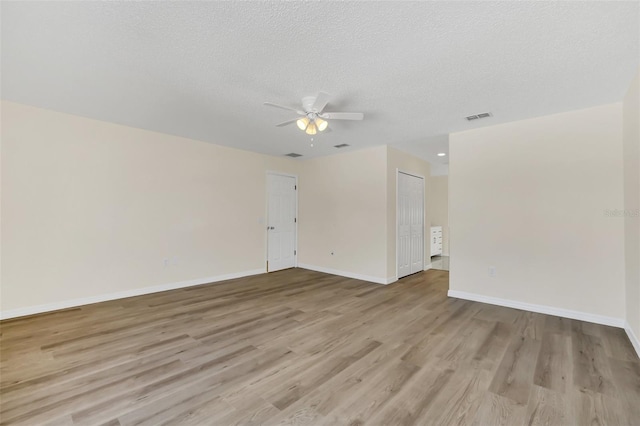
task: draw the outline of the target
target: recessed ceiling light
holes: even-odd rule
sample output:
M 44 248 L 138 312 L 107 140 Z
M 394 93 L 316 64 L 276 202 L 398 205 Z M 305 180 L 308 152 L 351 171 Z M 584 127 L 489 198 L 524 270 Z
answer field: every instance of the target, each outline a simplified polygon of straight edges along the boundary
M 446 156 L 446 153 L 441 153 L 443 152 L 439 153 L 436 155 L 440 157 Z

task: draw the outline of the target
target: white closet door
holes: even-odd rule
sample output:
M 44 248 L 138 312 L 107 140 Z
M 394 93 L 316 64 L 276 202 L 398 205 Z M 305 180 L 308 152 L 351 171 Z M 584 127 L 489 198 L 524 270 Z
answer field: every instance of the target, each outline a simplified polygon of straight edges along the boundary
M 398 278 L 411 274 L 411 221 L 410 217 L 411 211 L 411 197 L 409 183 L 409 176 L 402 173 L 398 173 L 398 194 L 397 198 L 398 202 L 397 210 L 398 234 L 397 253 L 398 269 Z
M 424 217 L 423 186 L 423 179 L 410 176 L 411 196 L 411 223 L 410 227 L 411 237 L 411 273 L 421 272 L 424 268 L 423 264 L 424 254 L 424 234 L 423 221 Z
M 268 179 L 268 244 L 267 248 L 268 270 L 270 272 L 288 268 L 295 267 L 296 227 L 296 178 L 288 176 L 269 174 Z
M 398 278 L 406 276 L 423 270 L 424 248 L 424 192 L 423 179 L 418 177 L 399 172 L 398 175 L 398 204 L 397 208 L 398 238 L 397 246 Z

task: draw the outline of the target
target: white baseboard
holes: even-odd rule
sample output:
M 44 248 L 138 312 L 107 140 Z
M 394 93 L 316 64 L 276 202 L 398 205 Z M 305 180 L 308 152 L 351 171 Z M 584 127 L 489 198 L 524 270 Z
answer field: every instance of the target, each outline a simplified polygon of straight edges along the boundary
M 362 280 L 380 284 L 389 284 L 393 282 L 397 281 L 396 277 L 388 278 L 383 278 L 364 275 L 345 271 L 336 270 L 329 268 L 302 263 L 298 263 L 298 267 L 324 273 Z
M 627 322 L 625 322 L 625 327 L 624 327 L 629 339 L 631 342 L 639 358 L 640 358 L 640 341 L 631 328 L 630 324 Z
M 425 271 L 432 269 L 432 263 L 428 263 L 430 264 L 426 264 L 423 269 Z
M 75 299 L 47 304 L 14 309 L 6 311 L 0 311 L 0 320 L 32 315 L 91 304 L 107 301 L 137 296 L 170 290 L 200 285 L 265 273 L 267 271 L 263 268 L 235 273 L 165 284 L 101 295 Z
M 493 297 L 453 290 L 448 290 L 448 296 L 451 297 L 518 309 L 562 317 L 621 328 L 625 328 L 625 320 L 621 318 L 610 317 L 583 312 L 564 309 L 544 305 L 540 305 Z

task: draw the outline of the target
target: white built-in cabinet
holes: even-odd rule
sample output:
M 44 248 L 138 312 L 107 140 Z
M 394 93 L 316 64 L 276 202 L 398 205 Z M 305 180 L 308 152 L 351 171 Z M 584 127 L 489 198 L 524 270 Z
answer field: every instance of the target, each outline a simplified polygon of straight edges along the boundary
M 442 255 L 442 226 L 432 226 L 431 229 L 430 236 L 431 256 Z

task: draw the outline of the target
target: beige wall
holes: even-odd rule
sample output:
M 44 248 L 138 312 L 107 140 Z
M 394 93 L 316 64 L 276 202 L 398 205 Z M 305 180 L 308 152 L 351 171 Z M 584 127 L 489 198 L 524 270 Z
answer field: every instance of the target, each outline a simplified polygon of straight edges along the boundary
M 387 152 L 386 147 L 373 148 L 307 160 L 302 163 L 300 182 L 299 225 L 299 265 L 317 269 L 328 270 L 369 278 L 383 283 L 387 279 L 386 258 L 386 201 L 387 197 L 386 178 Z
M 383 283 L 395 280 L 395 169 L 429 177 L 429 163 L 393 149 L 380 147 L 299 162 L 284 158 L 273 157 L 3 101 L 2 106 L 2 248 L 0 306 L 3 313 L 34 311 L 135 293 L 164 286 L 264 271 L 266 257 L 266 170 L 280 171 L 299 175 L 299 264 Z
M 431 166 L 425 161 L 390 147 L 379 147 L 348 153 L 308 160 L 303 163 L 300 184 L 300 222 L 299 261 L 301 266 L 320 270 L 331 271 L 384 283 L 396 281 L 396 171 L 399 170 L 428 178 Z M 429 179 L 425 183 L 425 223 L 429 224 Z M 428 264 L 429 254 L 428 237 L 425 237 L 425 249 Z
M 640 219 L 637 214 L 640 208 L 640 73 L 632 83 L 624 99 L 623 108 L 624 170 L 624 209 L 627 214 L 624 219 L 625 233 L 626 312 L 626 319 L 636 338 L 640 338 Z
M 265 270 L 266 225 L 259 220 L 266 215 L 266 170 L 296 173 L 299 162 L 277 158 L 7 102 L 2 102 L 2 294 L 1 307 L 3 311 L 127 291 L 146 287 L 249 271 Z
M 619 209 L 623 206 L 622 173 L 622 103 L 542 117 L 452 134 L 450 140 L 449 208 L 451 255 L 450 290 L 620 319 L 625 312 L 623 220 L 606 216 L 605 210 Z M 496 277 L 488 277 L 489 266 L 496 267 Z
M 431 192 L 430 190 L 432 207 L 431 212 L 431 226 L 442 226 L 443 238 L 443 255 L 448 256 L 449 254 L 449 236 L 448 201 L 448 176 L 431 176 L 430 178 Z
M 430 213 L 432 207 L 430 197 L 430 164 L 426 161 L 390 147 L 387 147 L 387 224 L 386 228 L 387 232 L 387 275 L 389 280 L 394 280 L 397 276 L 397 272 L 396 268 L 397 262 L 396 255 L 397 233 L 397 225 L 396 221 L 397 205 L 396 193 L 397 185 L 397 170 L 425 178 L 425 217 L 424 222 L 426 226 L 431 222 Z M 425 263 L 428 264 L 430 259 L 429 230 L 425 226 Z

